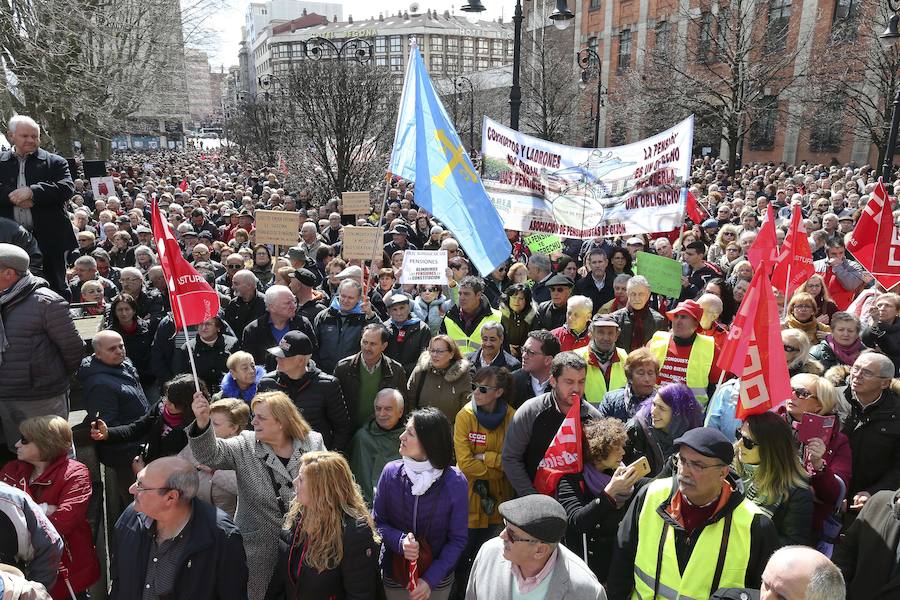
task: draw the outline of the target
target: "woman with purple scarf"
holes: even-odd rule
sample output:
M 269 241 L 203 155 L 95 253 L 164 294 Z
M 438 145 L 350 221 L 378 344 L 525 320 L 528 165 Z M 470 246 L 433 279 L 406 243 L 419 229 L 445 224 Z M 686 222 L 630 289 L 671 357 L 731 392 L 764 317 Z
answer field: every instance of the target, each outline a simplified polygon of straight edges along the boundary
M 825 369 L 840 365 L 851 366 L 865 347 L 860 339 L 861 327 L 858 318 L 851 313 L 840 311 L 834 313 L 831 317 L 831 333 L 822 341 L 810 350 L 810 356 L 822 363 Z
M 592 420 L 585 424 L 583 429 L 584 465 L 581 473 L 562 475 L 557 487 L 557 499 L 567 512 L 568 520 L 565 544 L 570 550 L 583 558 L 602 584 L 608 576 L 617 529 L 633 496 L 635 483 L 640 479 L 633 468 L 622 465 L 627 437 L 624 424 L 619 420 L 611 417 Z

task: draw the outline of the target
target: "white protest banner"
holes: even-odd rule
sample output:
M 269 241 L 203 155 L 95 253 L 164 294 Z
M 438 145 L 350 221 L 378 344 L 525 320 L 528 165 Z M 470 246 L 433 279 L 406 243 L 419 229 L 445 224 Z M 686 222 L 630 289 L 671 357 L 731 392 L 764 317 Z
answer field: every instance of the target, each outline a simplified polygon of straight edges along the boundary
M 113 177 L 91 177 L 90 180 L 92 191 L 95 199 L 104 199 L 108 197 L 118 197 L 115 190 L 115 185 Z
M 369 192 L 342 192 L 341 197 L 341 210 L 343 215 L 367 215 L 372 212 L 372 209 Z
M 299 213 L 291 211 L 279 211 L 255 210 L 255 240 L 257 244 L 270 244 L 293 247 L 297 244 L 299 237 Z
M 344 226 L 342 230 L 342 257 L 346 260 L 354 259 L 367 260 L 380 257 L 383 246 L 383 240 L 384 232 L 382 227 L 374 227 Z
M 687 182 L 689 181 L 694 122 L 692 116 L 673 127 L 647 139 L 623 146 L 597 149 L 571 147 L 545 141 L 513 130 L 485 117 L 482 132 L 483 183 L 506 228 L 523 232 L 553 234 L 566 238 L 610 237 L 669 231 L 680 227 L 684 218 Z
M 448 265 L 448 256 L 446 250 L 430 251 L 406 250 L 404 254 L 400 284 L 433 284 L 444 285 L 448 284 L 446 273 Z

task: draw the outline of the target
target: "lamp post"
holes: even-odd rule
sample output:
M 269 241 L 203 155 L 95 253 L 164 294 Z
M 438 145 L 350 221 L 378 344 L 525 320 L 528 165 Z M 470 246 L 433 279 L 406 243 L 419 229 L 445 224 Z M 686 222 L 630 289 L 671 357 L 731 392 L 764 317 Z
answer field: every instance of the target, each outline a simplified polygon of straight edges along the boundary
M 362 64 L 370 62 L 373 57 L 374 47 L 368 40 L 360 38 L 348 38 L 338 45 L 328 38 L 314 37 L 301 42 L 304 55 L 308 58 L 314 60 L 319 60 L 323 58 L 334 58 L 338 60 L 350 59 Z M 346 56 L 344 52 L 350 52 Z
M 897 136 L 900 125 L 900 86 L 898 86 L 892 105 L 892 116 L 881 174 L 885 183 L 891 183 L 893 176 L 893 160 L 896 149 Z M 900 8 L 900 0 L 888 0 L 887 5 L 892 14 L 890 18 L 886 29 L 879 37 L 887 52 L 891 51 L 893 47 L 900 38 L 900 32 L 898 28 L 900 24 L 900 16 L 898 12 Z
M 597 148 L 599 144 L 600 114 L 600 109 L 604 105 L 603 96 L 604 92 L 602 84 L 602 63 L 599 54 L 592 48 L 588 47 L 576 52 L 576 58 L 578 65 L 582 68 L 581 79 L 582 84 L 586 84 L 594 74 L 592 66 L 596 64 L 596 76 L 597 80 L 596 101 L 594 116 L 593 148 Z
M 522 36 L 522 25 L 524 18 L 522 7 L 522 0 L 517 0 L 512 20 L 514 25 L 513 56 L 512 84 L 510 90 L 509 102 L 510 108 L 510 129 L 519 130 L 519 119 L 521 103 L 520 71 Z M 549 17 L 558 29 L 565 29 L 575 15 L 567 8 L 567 0 L 556 0 L 556 8 Z M 460 8 L 464 12 L 470 12 L 474 13 L 483 12 L 485 8 L 480 0 L 469 0 Z
M 466 87 L 468 88 L 469 96 L 469 117 L 470 121 L 469 126 L 469 151 L 470 153 L 474 151 L 474 86 L 471 80 L 464 76 L 454 76 L 454 85 L 457 91 L 464 92 Z

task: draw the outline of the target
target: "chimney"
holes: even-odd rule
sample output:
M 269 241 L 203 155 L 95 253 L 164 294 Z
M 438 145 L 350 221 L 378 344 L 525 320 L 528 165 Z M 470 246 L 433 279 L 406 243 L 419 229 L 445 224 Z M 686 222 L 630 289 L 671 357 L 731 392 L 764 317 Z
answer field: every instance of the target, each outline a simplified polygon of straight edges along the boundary
M 333 15 L 332 22 L 336 23 L 337 21 L 337 15 L 335 15 L 337 14 Z
M 348 20 L 347 22 L 351 24 L 353 23 L 353 19 L 352 15 L 350 15 L 348 16 Z
M 403 16 L 404 19 L 407 20 L 409 19 L 409 15 L 408 11 L 404 11 Z
M 444 14 L 444 18 L 449 20 L 450 18 L 450 14 L 449 10 L 445 10 L 443 14 Z
M 302 16 L 307 16 L 307 10 L 308 9 L 304 8 L 302 10 Z
M 379 13 L 379 15 L 378 20 L 382 22 L 384 21 L 384 17 L 383 13 Z

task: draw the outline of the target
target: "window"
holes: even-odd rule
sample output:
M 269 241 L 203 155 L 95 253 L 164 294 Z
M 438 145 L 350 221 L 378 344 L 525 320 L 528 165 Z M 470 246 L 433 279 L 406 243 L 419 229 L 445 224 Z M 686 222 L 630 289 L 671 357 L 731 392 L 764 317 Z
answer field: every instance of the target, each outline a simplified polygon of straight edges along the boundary
M 459 66 L 459 60 L 458 56 L 452 55 L 447 56 L 446 64 L 447 66 L 447 71 L 450 73 L 457 73 Z
M 375 65 L 377 66 L 386 67 L 387 65 L 387 58 L 383 56 L 377 56 L 375 59 Z
M 479 57 L 477 60 L 477 66 L 479 70 L 483 70 L 488 68 L 489 64 L 488 59 L 487 57 Z
M 402 51 L 401 36 L 390 36 L 390 53 L 401 53 Z
M 473 66 L 473 57 L 463 57 L 462 62 L 463 71 L 468 72 L 472 70 Z
M 765 96 L 758 101 L 756 113 L 749 131 L 750 145 L 750 150 L 769 150 L 774 147 L 775 135 L 775 128 L 777 116 L 778 104 L 778 96 Z
M 598 10 L 600 7 L 600 0 L 590 0 L 589 6 L 589 10 Z
M 447 37 L 447 50 L 450 52 L 458 52 L 459 48 L 459 42 L 458 38 L 454 37 Z
M 478 52 L 486 54 L 489 50 L 489 40 L 481 38 L 477 40 L 477 44 Z
M 304 56 L 304 45 L 299 43 L 293 43 L 293 56 L 297 58 Z
M 474 47 L 474 42 L 473 38 L 469 37 L 463 37 L 463 51 L 469 54 L 473 53 Z
M 631 55 L 631 29 L 625 29 L 620 32 L 619 37 L 619 47 L 617 71 L 621 73 L 629 68 Z
M 494 58 L 492 59 L 491 60 L 491 67 L 499 67 L 503 65 L 503 60 L 498 58 Z
M 385 53 L 386 49 L 386 38 L 383 36 L 378 36 L 375 40 L 375 53 L 380 54 Z
M 443 49 L 443 37 L 435 35 L 431 35 L 431 48 L 432 52 L 441 52 Z
M 624 145 L 626 140 L 626 132 L 624 124 L 619 121 L 614 121 L 611 126 L 610 131 L 610 143 L 614 146 Z
M 442 72 L 444 64 L 443 56 L 439 55 L 431 55 L 431 67 L 432 71 L 438 72 Z
M 834 40 L 839 41 L 853 41 L 857 38 L 859 12 L 861 0 L 836 0 L 832 28 L 832 35 Z
M 503 54 L 503 40 L 499 39 L 493 39 L 492 42 L 492 48 L 491 53 L 496 56 Z
M 390 56 L 390 71 L 403 71 L 403 60 L 402 56 Z
M 843 126 L 842 120 L 843 104 L 837 99 L 830 102 L 821 104 L 814 115 L 810 135 L 810 152 L 835 152 L 840 150 L 842 140 Z
M 789 20 L 790 16 L 791 0 L 769 0 L 768 22 L 764 36 L 764 52 L 769 53 L 782 52 L 786 47 Z
M 729 52 L 729 39 L 734 37 L 729 35 L 729 31 L 730 25 L 729 21 L 730 17 L 730 10 L 726 7 L 720 7 L 716 20 L 716 58 L 723 61 L 727 56 Z
M 587 39 L 587 48 L 599 55 L 598 49 L 599 45 L 599 39 L 595 35 Z M 596 61 L 593 55 L 591 55 L 591 60 Z
M 655 33 L 655 49 L 661 53 L 668 53 L 668 47 L 670 43 L 670 22 L 666 21 L 662 21 L 656 24 Z
M 700 17 L 698 37 L 698 55 L 697 60 L 701 63 L 705 63 L 709 61 L 712 41 L 712 24 L 713 16 L 711 12 L 703 12 Z
M 511 58 L 514 56 L 514 44 L 512 41 L 508 41 L 506 46 L 507 48 L 507 56 Z

